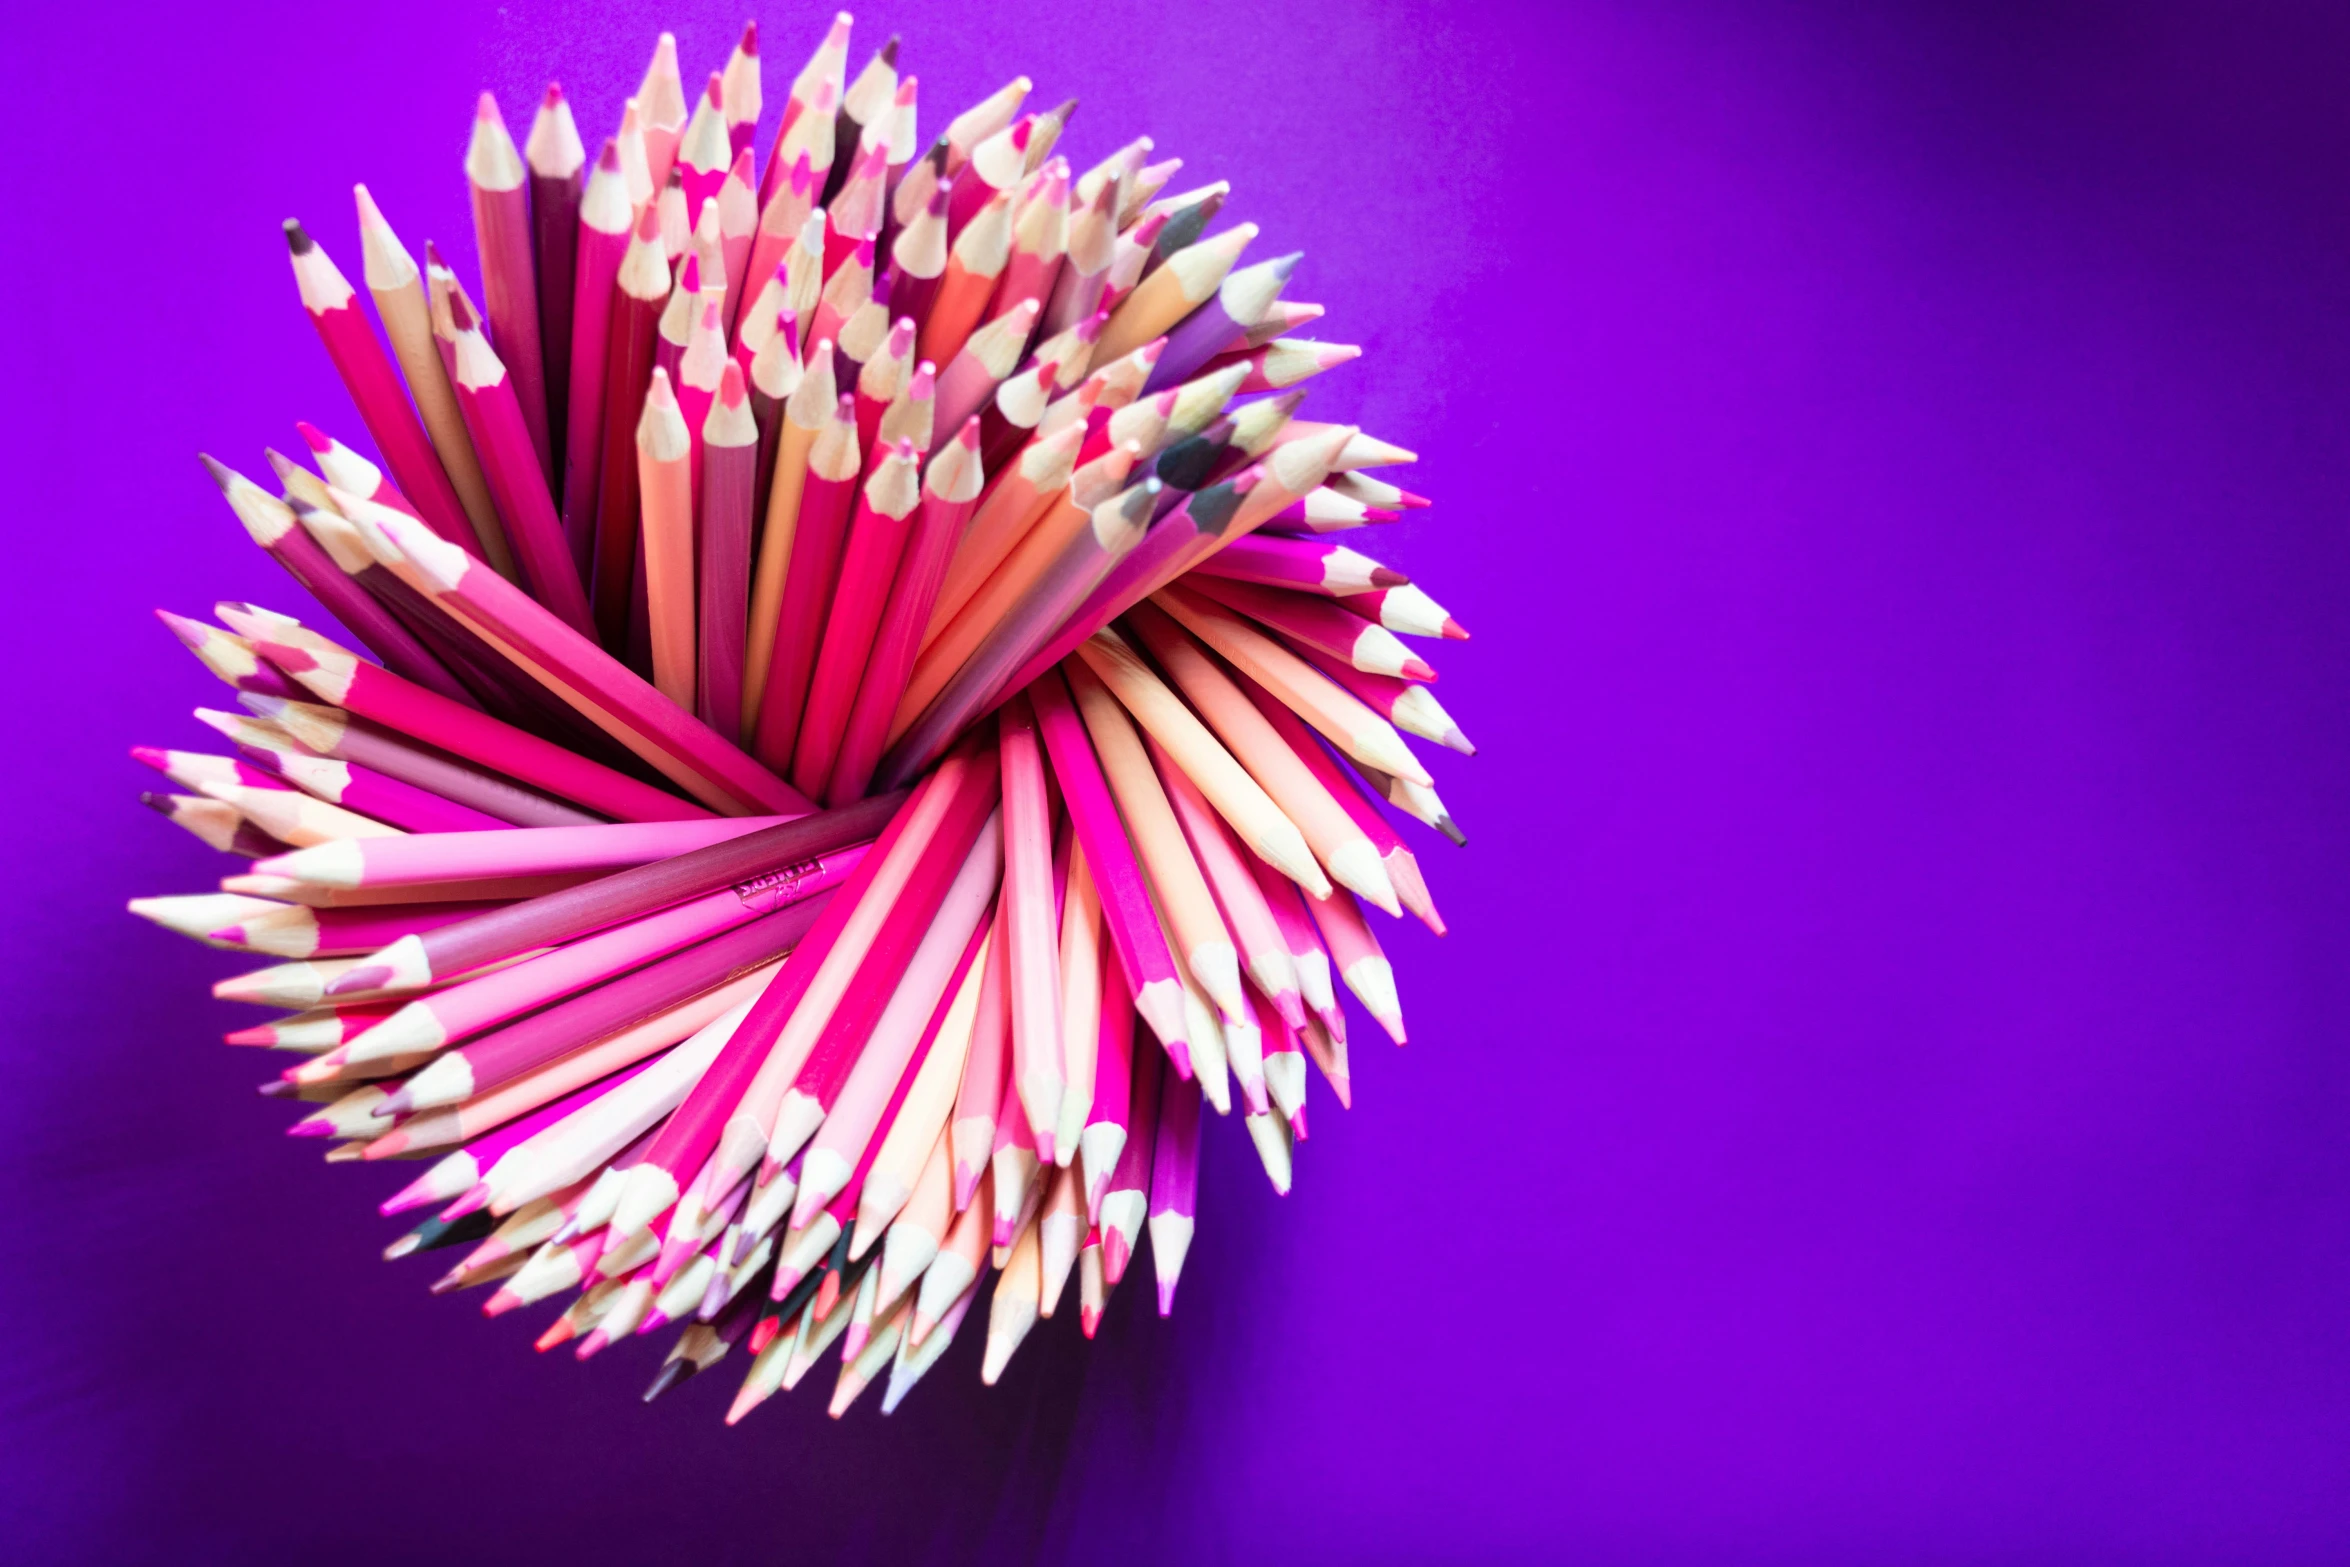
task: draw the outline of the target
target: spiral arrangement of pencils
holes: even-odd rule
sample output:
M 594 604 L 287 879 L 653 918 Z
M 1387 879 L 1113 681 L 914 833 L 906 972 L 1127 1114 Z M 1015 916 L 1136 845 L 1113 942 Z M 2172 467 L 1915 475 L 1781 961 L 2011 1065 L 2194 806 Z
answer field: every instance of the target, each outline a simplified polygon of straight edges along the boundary
M 301 224 L 285 225 L 299 294 L 381 462 L 304 423 L 308 464 L 269 452 L 280 494 L 205 458 L 235 517 L 367 656 L 290 615 L 244 602 L 164 622 L 235 697 L 196 714 L 234 753 L 136 750 L 178 788 L 147 803 L 249 867 L 212 893 L 136 900 L 133 911 L 218 947 L 275 958 L 214 992 L 288 1013 L 228 1037 L 303 1057 L 262 1090 L 315 1105 L 291 1132 L 333 1140 L 329 1161 L 433 1158 L 383 1211 L 435 1210 L 386 1253 L 463 1249 L 435 1290 L 494 1285 L 489 1315 L 571 1294 L 540 1349 L 680 1328 L 649 1398 L 744 1346 L 752 1359 L 730 1422 L 840 1349 L 833 1415 L 886 1372 L 885 1411 L 936 1362 L 984 1293 L 988 1382 L 1076 1279 L 1087 1336 L 1148 1235 L 1160 1312 L 1170 1310 L 1194 1227 L 1203 1105 L 1239 1113 L 1272 1185 L 1285 1192 L 1306 1126 L 1309 1057 L 1341 1105 L 1351 1100 L 1346 993 L 1400 1045 L 1398 991 L 1363 905 L 1444 928 L 1391 810 L 1460 840 L 1408 735 L 1468 753 L 1408 638 L 1466 635 L 1403 575 L 1328 537 L 1426 503 L 1369 472 L 1413 456 L 1353 426 L 1300 420 L 1297 385 L 1357 351 L 1290 336 L 1322 311 L 1284 298 L 1297 256 L 1241 263 L 1256 226 L 1215 227 L 1227 185 L 1161 194 L 1180 164 L 1137 138 L 1079 174 L 1057 149 L 1076 104 L 1024 114 L 1025 77 L 956 116 L 926 149 L 894 38 L 851 79 L 845 13 L 794 79 L 763 166 L 756 27 L 689 105 L 669 36 L 593 161 L 553 85 L 519 150 L 486 93 L 466 148 L 481 302 L 430 242 L 420 264 L 363 185 L 355 192 L 371 327 L 354 286 Z

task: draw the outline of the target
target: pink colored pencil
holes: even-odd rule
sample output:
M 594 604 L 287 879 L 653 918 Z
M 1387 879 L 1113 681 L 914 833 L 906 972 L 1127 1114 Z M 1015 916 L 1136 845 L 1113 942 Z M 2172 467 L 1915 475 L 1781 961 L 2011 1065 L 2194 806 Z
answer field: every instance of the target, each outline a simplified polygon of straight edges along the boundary
M 853 396 L 840 396 L 831 426 L 819 434 L 811 456 L 793 532 L 770 661 L 755 732 L 755 754 L 770 768 L 788 769 L 795 750 L 815 660 L 818 635 L 829 613 L 848 524 L 857 498 Z M 820 340 L 816 353 L 829 351 Z
M 579 197 L 573 286 L 568 311 L 562 501 L 564 530 L 583 581 L 593 581 L 597 511 L 603 459 L 607 358 L 615 312 L 619 271 L 630 244 L 631 215 L 616 143 L 607 139 Z
M 1000 894 L 985 959 L 970 1047 L 948 1131 L 953 1164 L 953 1202 L 957 1213 L 968 1207 L 987 1171 L 1010 1067 L 1010 1018 L 1008 941 Z
M 257 862 L 258 872 L 336 887 L 388 887 L 490 877 L 517 877 L 621 870 L 687 854 L 782 825 L 798 818 L 772 816 L 659 821 L 588 826 L 516 828 L 465 834 L 424 834 L 322 845 Z
M 979 420 L 972 418 L 928 467 L 923 478 L 923 498 L 857 687 L 857 693 L 825 797 L 836 802 L 856 798 L 867 789 L 919 649 L 920 640 L 963 529 L 975 510 L 983 477 L 978 451 Z
M 1334 1039 L 1343 1045 L 1347 1033 L 1344 1013 L 1336 998 L 1331 963 L 1309 910 L 1306 895 L 1271 866 L 1251 855 L 1247 863 L 1289 950 L 1304 1002 Z
M 391 517 L 385 526 L 419 580 L 448 609 L 486 635 L 567 702 L 664 775 L 725 814 L 804 813 L 810 804 L 603 650 L 461 550 Z
M 257 650 L 320 697 L 430 745 L 477 760 L 510 776 L 621 821 L 667 821 L 707 815 L 705 809 L 427 690 L 362 660 L 316 634 L 250 622 Z
M 527 429 L 517 384 L 478 326 L 461 286 L 428 242 L 427 273 L 433 284 L 434 325 L 452 385 L 509 538 L 533 594 L 573 626 L 589 631 L 593 624 L 584 590 Z
M 1126 1132 L 1121 1151 L 1097 1204 L 1095 1220 L 1102 1232 L 1105 1280 L 1113 1286 L 1123 1278 L 1147 1218 L 1164 1068 L 1162 1056 L 1146 1049 L 1132 1054 Z
M 1155 1130 L 1150 1195 L 1149 1231 L 1157 1279 L 1160 1316 L 1170 1316 L 1176 1289 L 1195 1229 L 1200 1149 L 1201 1094 L 1197 1084 L 1171 1074 L 1162 1074 L 1159 1118 Z
M 784 1027 L 823 976 L 834 998 L 854 961 L 829 962 L 853 920 L 878 920 L 878 911 L 864 907 L 877 884 L 891 896 L 903 886 L 956 785 L 948 769 L 943 768 L 914 789 L 843 888 L 801 942 L 795 957 L 770 984 L 678 1109 L 662 1127 L 631 1177 L 614 1220 L 636 1231 L 670 1207 L 713 1150 L 761 1074 Z M 765 1128 L 754 1128 L 760 1135 L 750 1166 L 765 1152 Z
M 1054 1163 L 1053 1137 L 1063 1083 L 1059 1026 L 1058 919 L 1053 892 L 1053 819 L 1035 713 L 1025 696 L 1016 696 L 998 711 L 998 726 L 1005 808 L 1005 896 L 1010 969 L 1013 1081 L 1043 1162 Z
M 879 833 L 900 802 L 885 796 L 840 810 L 801 818 L 655 860 L 499 910 L 413 940 L 391 943 L 372 964 L 355 969 L 330 985 L 330 993 L 418 990 L 534 949 L 549 947 L 727 888 L 749 904 L 771 904 L 800 897 L 800 883 L 821 871 L 826 856 L 841 856 Z
M 496 358 L 510 375 L 519 417 L 537 461 L 542 490 L 555 479 L 548 419 L 546 362 L 541 342 L 538 289 L 532 241 L 528 171 L 502 119 L 492 93 L 481 93 L 464 161 L 486 302 L 488 327 Z M 501 494 L 499 503 L 510 531 L 516 526 Z M 484 444 L 479 430 L 474 431 L 477 450 Z
M 472 531 L 449 480 L 385 352 L 357 306 L 355 290 L 296 220 L 288 220 L 285 227 L 301 301 L 379 451 L 383 453 L 402 492 L 413 499 L 437 533 L 454 540 L 472 538 Z
M 1135 1010 L 1116 957 L 1105 951 L 1101 968 L 1101 1002 L 1097 1027 L 1092 1102 L 1079 1140 L 1088 1221 L 1099 1224 L 1101 1202 L 1124 1155 L 1129 1130 L 1131 1085 L 1133 1068 Z
M 748 607 L 752 529 L 759 432 L 749 406 L 748 391 L 741 367 L 731 359 L 724 363 L 718 395 L 703 426 L 703 470 L 696 493 L 699 512 L 699 580 L 697 709 L 702 721 L 724 738 L 739 730 Z
M 374 1029 L 354 1049 L 354 1061 L 442 1048 L 772 912 L 784 902 L 764 890 L 748 898 L 729 886 L 420 997 Z M 800 902 L 841 883 L 855 868 L 864 851 L 853 848 L 822 857 L 816 868 L 790 885 L 790 902 Z
M 257 828 L 231 805 L 200 796 L 143 792 L 140 801 L 216 850 L 227 853 L 260 857 L 284 852 L 289 846 Z
M 738 154 L 753 147 L 763 104 L 757 23 L 749 20 L 728 58 L 721 76 L 724 99 L 724 115 L 731 149 Z
M 920 491 L 917 454 L 911 440 L 900 440 L 895 450 L 881 453 L 863 490 L 843 548 L 838 578 L 825 619 L 808 695 L 796 740 L 791 777 L 797 787 L 812 797 L 823 796 L 830 781 L 862 676 L 870 664 L 876 631 L 902 561 Z
M 1354 897 L 1343 887 L 1334 887 L 1329 898 L 1307 900 L 1338 975 L 1399 1046 L 1407 1041 L 1392 967 Z
M 1123 988 L 1173 1059 L 1188 1071 L 1188 1047 L 1180 981 L 1153 908 L 1150 889 L 1070 690 L 1059 671 L 1049 671 L 1027 688 L 1052 769 L 1101 898 L 1104 918 L 1123 977 Z M 1068 680 L 1099 683 L 1081 664 L 1068 665 Z

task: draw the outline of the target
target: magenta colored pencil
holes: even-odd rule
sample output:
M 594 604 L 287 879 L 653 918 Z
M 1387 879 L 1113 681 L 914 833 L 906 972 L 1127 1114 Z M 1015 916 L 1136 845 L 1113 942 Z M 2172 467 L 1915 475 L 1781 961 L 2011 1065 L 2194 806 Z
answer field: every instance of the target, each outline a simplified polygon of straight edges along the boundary
M 256 872 L 337 887 L 389 887 L 497 877 L 516 877 L 626 869 L 690 853 L 779 826 L 796 819 L 773 816 L 514 829 L 462 834 L 425 834 L 321 844 L 257 863 Z
M 952 557 L 981 494 L 983 474 L 978 452 L 979 421 L 975 416 L 928 465 L 923 478 L 923 497 L 865 663 L 825 797 L 834 802 L 860 797 L 869 785 L 887 738 L 888 726 L 903 693 Z
M 1200 1148 L 1201 1091 L 1197 1083 L 1172 1074 L 1162 1074 L 1160 1111 L 1154 1138 L 1151 1184 L 1149 1228 L 1157 1277 L 1159 1311 L 1163 1317 L 1171 1314 L 1175 1291 L 1195 1228 Z
M 353 969 L 328 985 L 329 995 L 367 991 L 420 989 L 533 949 L 553 946 L 596 930 L 615 926 L 691 899 L 729 888 L 749 903 L 795 898 L 801 882 L 822 870 L 823 856 L 844 854 L 879 833 L 900 802 L 884 796 L 843 810 L 806 817 L 644 864 L 495 911 L 462 925 L 387 947 L 374 963 Z
M 1367 672 L 1424 682 L 1435 681 L 1436 671 L 1407 648 L 1392 632 L 1345 607 L 1342 603 L 1301 592 L 1212 577 L 1201 572 L 1191 584 L 1201 595 L 1265 625 L 1287 642 L 1301 648 L 1317 648 Z
M 435 531 L 454 541 L 473 536 L 454 489 L 385 352 L 357 306 L 355 291 L 332 262 L 296 221 L 288 220 L 285 227 L 301 301 L 376 445 L 390 467 L 401 491 L 413 500 Z
M 597 509 L 601 482 L 607 363 L 619 270 L 630 241 L 630 212 L 616 144 L 608 138 L 589 176 L 579 202 L 574 284 L 570 308 L 563 452 L 562 517 L 565 533 L 583 580 L 592 580 Z
M 744 893 L 727 887 L 419 998 L 377 1027 L 354 1048 L 354 1061 L 440 1048 L 760 917 L 789 901 L 798 902 L 839 884 L 855 867 L 865 851 L 853 848 L 822 857 L 817 866 L 791 884 Z
M 699 513 L 699 577 L 697 706 L 701 719 L 724 738 L 739 732 L 748 602 L 758 435 L 741 366 L 728 359 L 703 431 L 704 458 L 701 479 L 694 492 Z
M 1259 533 L 1236 541 L 1204 562 L 1196 569 L 1208 576 L 1333 596 L 1361 593 L 1374 589 L 1407 584 L 1410 578 L 1342 544 Z
M 504 827 L 551 828 L 596 825 L 597 818 L 511 781 L 409 741 L 381 727 L 338 710 L 303 701 L 287 701 L 255 695 L 239 698 L 250 711 L 283 727 L 307 750 L 358 764 L 479 811 Z
M 901 439 L 895 450 L 880 454 L 864 487 L 843 548 L 838 578 L 828 609 L 794 750 L 792 781 L 810 797 L 821 796 L 829 784 L 862 675 L 869 666 L 875 634 L 902 560 L 920 490 L 918 456 L 911 439 Z
M 240 751 L 318 798 L 410 832 L 463 832 L 500 829 L 507 823 L 405 782 L 354 763 L 269 747 L 242 745 Z
M 1104 953 L 1101 981 L 1101 1013 L 1098 1031 L 1092 1103 L 1080 1141 L 1089 1222 L 1099 1224 L 1101 1202 L 1122 1159 L 1129 1133 L 1131 1087 L 1134 1047 L 1133 1030 L 1136 1013 L 1117 960 Z
M 479 328 L 461 286 L 428 242 L 428 268 L 434 279 L 436 337 L 466 424 L 511 543 L 533 595 L 574 627 L 591 631 L 593 623 L 582 581 L 573 561 L 542 470 L 529 440 L 516 382 Z
M 703 993 L 787 951 L 801 941 L 834 895 L 829 889 L 752 919 L 458 1046 L 437 1059 L 431 1070 L 444 1081 L 461 1074 L 462 1098 L 484 1092 L 580 1047 Z
M 848 524 L 859 495 L 854 477 L 835 481 L 811 470 L 807 476 L 794 531 L 767 680 L 761 700 L 754 741 L 756 756 L 771 768 L 788 769 L 795 749 L 815 659 L 818 634 L 829 612 Z M 842 395 L 837 417 L 854 422 L 853 396 Z
M 1149 888 L 1081 718 L 1059 670 L 1048 671 L 1027 688 L 1052 767 L 1101 900 L 1103 916 L 1128 994 L 1172 1058 L 1188 1067 L 1188 1045 L 1181 984 L 1152 904 Z
M 345 573 L 309 533 L 298 525 L 294 509 L 211 457 L 198 455 L 250 536 L 388 668 L 450 700 L 469 706 L 478 705 L 470 692 L 392 614 Z
M 384 529 L 423 585 L 445 605 L 490 633 L 519 660 L 527 662 L 554 691 L 649 765 L 725 814 L 805 813 L 808 802 L 583 634 L 537 604 L 469 554 L 401 518 L 385 518 Z
M 551 444 L 550 485 L 560 495 L 567 459 L 567 411 L 574 318 L 586 154 L 569 104 L 557 83 L 550 82 L 535 114 L 522 151 L 527 165 L 537 317 L 542 352 L 548 429 Z
M 495 356 L 510 375 L 520 421 L 537 462 L 541 489 L 551 486 L 555 472 L 548 426 L 545 363 L 540 334 L 539 306 L 528 191 L 528 172 L 503 121 L 492 94 L 485 90 L 480 96 L 464 162 L 486 302 L 490 341 L 495 344 Z M 469 412 L 467 422 L 487 468 L 491 461 Z M 505 515 L 510 533 L 516 525 L 513 516 Z M 500 511 L 505 514 L 505 496 L 499 495 Z
M 669 821 L 708 815 L 705 809 L 423 688 L 361 660 L 321 636 L 250 622 L 257 650 L 321 698 L 440 749 L 472 758 L 521 781 L 622 821 Z

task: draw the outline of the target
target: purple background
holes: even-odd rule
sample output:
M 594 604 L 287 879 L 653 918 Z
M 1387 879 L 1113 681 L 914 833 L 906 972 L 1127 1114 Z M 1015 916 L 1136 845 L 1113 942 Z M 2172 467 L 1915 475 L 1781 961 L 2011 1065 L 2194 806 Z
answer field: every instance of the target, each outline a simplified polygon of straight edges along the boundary
M 1376 539 L 1478 632 L 1445 657 L 1444 699 L 1486 751 L 1438 774 L 1475 847 L 1426 850 L 1453 937 L 1395 937 L 1414 1046 L 1357 1046 L 1361 1107 L 1341 1116 L 1320 1090 L 1294 1196 L 1272 1198 L 1235 1126 L 1214 1129 L 1199 1241 L 1171 1324 L 1130 1284 L 1094 1347 L 1056 1322 L 984 1393 L 976 1327 L 898 1416 L 829 1422 L 807 1387 L 730 1433 L 718 1422 L 742 1362 L 646 1410 L 646 1343 L 579 1368 L 373 1256 L 394 1231 L 370 1207 L 405 1171 L 323 1169 L 249 1090 L 264 1063 L 211 1042 L 233 1011 L 201 998 L 225 961 L 119 913 L 129 894 L 200 888 L 224 863 L 139 810 L 128 743 L 198 743 L 187 706 L 219 695 L 145 612 L 291 594 L 243 540 L 190 459 L 199 446 L 252 470 L 299 416 L 360 436 L 293 296 L 275 224 L 297 212 L 356 277 L 349 182 L 365 178 L 411 241 L 467 236 L 458 161 L 472 93 L 486 82 L 516 115 L 555 70 L 600 138 L 665 19 L 698 77 L 740 21 L 727 7 L 63 5 L 12 16 L 11 435 L 20 563 L 1 586 L 21 681 L 8 881 L 0 1138 L 10 1281 L 0 1292 L 0 1553 L 19 1561 L 1889 1560 L 2340 1561 L 2350 1550 L 2350 1197 L 2345 497 L 2350 29 L 2338 7 L 2089 5 L 1062 6 L 964 2 L 876 10 L 854 56 L 900 27 L 927 128 L 1017 70 L 1086 101 L 1067 145 L 1087 160 L 1143 127 L 1307 260 L 1296 289 L 1371 353 L 1309 404 L 1416 447 L 1436 511 Z M 766 16 L 772 105 L 820 26 L 815 11 Z

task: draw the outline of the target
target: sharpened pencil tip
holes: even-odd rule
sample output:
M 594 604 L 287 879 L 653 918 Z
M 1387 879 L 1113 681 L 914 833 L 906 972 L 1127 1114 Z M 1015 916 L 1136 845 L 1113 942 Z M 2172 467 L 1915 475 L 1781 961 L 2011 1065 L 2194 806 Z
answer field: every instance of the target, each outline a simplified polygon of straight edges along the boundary
M 288 218 L 282 225 L 291 253 L 297 257 L 305 255 L 314 248 L 314 243 L 298 219 Z
M 261 1097 L 274 1098 L 292 1097 L 297 1091 L 297 1084 L 281 1078 L 266 1081 L 257 1085 L 257 1092 Z

